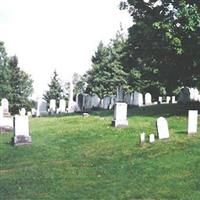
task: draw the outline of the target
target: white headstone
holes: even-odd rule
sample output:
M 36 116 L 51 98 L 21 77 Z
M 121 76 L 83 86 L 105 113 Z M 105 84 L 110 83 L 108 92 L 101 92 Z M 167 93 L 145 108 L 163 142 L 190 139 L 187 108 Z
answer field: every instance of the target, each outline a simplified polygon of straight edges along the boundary
M 63 99 L 62 98 L 59 102 L 59 112 L 61 113 L 65 113 L 66 111 L 66 101 Z
M 151 105 L 152 103 L 152 97 L 150 93 L 146 93 L 145 96 L 145 105 Z
M 193 93 L 194 101 L 198 101 L 199 99 L 199 92 L 197 88 L 194 88 Z
M 109 109 L 110 102 L 110 98 L 111 97 L 108 96 L 104 97 L 103 102 L 103 109 Z
M 154 134 L 150 134 L 149 137 L 149 143 L 154 143 L 155 141 L 155 135 Z
M 197 129 L 198 117 L 198 111 L 196 110 L 189 110 L 188 113 L 188 134 L 193 134 L 197 133 Z
M 74 113 L 76 110 L 76 106 L 77 108 L 76 103 L 74 100 L 73 102 L 73 94 L 74 86 L 72 81 L 71 80 L 70 87 L 69 98 L 67 111 L 69 112 L 67 113 Z
M 56 100 L 55 99 L 51 99 L 50 102 L 50 107 L 49 108 L 51 113 L 55 113 L 56 111 Z
M 9 111 L 9 103 L 7 99 L 5 98 L 4 97 L 1 101 L 1 105 L 3 109 L 3 113 L 8 113 Z
M 28 116 L 23 116 L 15 115 L 14 120 L 14 139 L 13 141 L 14 145 L 18 145 L 29 144 L 31 143 L 31 138 L 29 134 L 29 121 Z
M 33 116 L 32 115 L 32 114 L 29 110 L 27 113 L 28 118 L 29 117 Z
M 141 133 L 140 136 L 140 140 L 141 144 L 144 144 L 145 142 L 145 133 Z
M 24 108 L 23 107 L 20 111 L 20 115 L 23 116 L 27 115 L 26 114 L 26 109 Z
M 172 101 L 172 104 L 178 103 L 177 102 L 175 98 L 175 96 L 173 96 L 171 97 Z
M 3 108 L 4 107 L 0 106 L 0 119 L 3 118 Z
M 134 105 L 138 106 L 140 106 L 138 107 L 143 106 L 143 95 L 141 93 L 135 92 L 134 93 Z
M 161 139 L 165 139 L 169 138 L 169 132 L 167 120 L 163 117 L 159 117 L 157 120 L 157 124 L 158 138 Z
M 32 116 L 36 116 L 36 109 L 34 108 L 32 108 L 31 111 Z
M 162 97 L 160 95 L 158 98 L 158 101 L 161 105 L 162 103 Z
M 112 124 L 116 127 L 123 127 L 128 126 L 127 113 L 127 104 L 125 103 L 116 103 L 115 105 L 114 114 L 114 118 L 112 122 Z
M 167 96 L 166 99 L 166 103 L 169 104 L 170 102 L 170 98 L 171 100 L 170 96 Z

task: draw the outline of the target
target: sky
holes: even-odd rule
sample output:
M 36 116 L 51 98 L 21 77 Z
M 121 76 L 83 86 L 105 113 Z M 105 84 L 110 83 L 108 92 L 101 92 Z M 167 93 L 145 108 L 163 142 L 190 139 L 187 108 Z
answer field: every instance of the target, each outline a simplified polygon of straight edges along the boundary
M 6 49 L 9 56 L 17 55 L 20 68 L 29 73 L 34 81 L 34 91 L 33 98 L 41 97 L 44 91 L 48 89 L 47 85 L 49 82 L 54 70 L 56 69 L 62 81 L 69 81 L 74 73 L 84 74 L 91 66 L 91 58 L 95 51 L 100 41 L 103 41 L 106 45 L 112 37 L 113 39 L 116 33 L 120 28 L 120 22 L 125 32 L 132 23 L 132 20 L 128 12 L 119 10 L 119 4 L 120 0 L 78 0 L 74 1 L 66 0 L 0 0 L 0 40 L 5 42 Z

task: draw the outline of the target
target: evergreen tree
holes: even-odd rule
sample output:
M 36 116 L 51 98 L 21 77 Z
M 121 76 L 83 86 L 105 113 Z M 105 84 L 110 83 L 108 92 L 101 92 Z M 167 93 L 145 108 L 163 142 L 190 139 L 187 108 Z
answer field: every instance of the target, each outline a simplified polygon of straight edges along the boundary
M 64 98 L 63 90 L 59 79 L 56 70 L 53 72 L 53 77 L 51 79 L 50 84 L 48 84 L 49 88 L 49 90 L 45 92 L 44 96 L 43 94 L 43 99 L 47 101 L 49 104 L 51 99 L 55 99 L 56 101 L 57 106 L 59 104 L 59 100 L 63 98 Z
M 18 113 L 19 109 L 23 107 L 30 110 L 30 103 L 28 99 L 28 97 L 32 94 L 33 90 L 33 85 L 32 87 L 33 81 L 29 75 L 18 67 L 18 59 L 16 56 L 12 56 L 14 57 L 9 58 L 9 64 L 10 74 L 10 78 L 9 83 L 11 87 L 11 91 L 9 99 L 11 110 L 12 113 Z
M 118 32 L 115 39 L 111 41 L 109 45 L 108 46 L 104 46 L 102 42 L 100 42 L 95 53 L 95 54 L 92 58 L 92 69 L 87 72 L 85 76 L 86 77 L 87 87 L 86 91 L 89 93 L 93 93 L 97 94 L 100 98 L 102 98 L 107 95 L 111 95 L 116 94 L 116 90 L 118 86 L 122 86 L 125 90 L 127 86 L 127 74 L 124 72 L 122 62 L 123 53 L 123 49 L 125 45 L 125 41 L 122 34 Z

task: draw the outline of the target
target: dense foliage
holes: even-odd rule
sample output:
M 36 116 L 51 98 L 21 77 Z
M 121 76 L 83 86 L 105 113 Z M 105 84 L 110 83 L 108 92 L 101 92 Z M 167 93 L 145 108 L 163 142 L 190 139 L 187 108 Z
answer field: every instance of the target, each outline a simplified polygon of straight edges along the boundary
M 16 56 L 10 57 L 8 57 L 3 42 L 0 42 L 0 95 L 1 99 L 3 98 L 7 98 L 9 102 L 10 109 L 12 113 L 18 113 L 19 109 L 23 107 L 27 108 L 25 109 L 30 109 L 32 105 L 32 102 L 27 98 L 32 94 L 33 90 L 33 86 L 32 85 L 33 81 L 30 76 L 27 73 L 20 69 L 18 65 L 18 60 Z

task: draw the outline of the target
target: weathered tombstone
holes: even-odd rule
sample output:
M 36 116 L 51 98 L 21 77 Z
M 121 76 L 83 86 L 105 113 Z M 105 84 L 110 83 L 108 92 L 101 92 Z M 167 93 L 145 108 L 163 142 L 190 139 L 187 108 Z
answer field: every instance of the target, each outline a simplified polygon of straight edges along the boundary
M 181 89 L 181 93 L 180 91 L 178 102 L 181 103 L 185 104 L 189 102 L 190 101 L 190 97 L 193 95 L 190 95 L 190 88 L 186 87 L 184 87 Z
M 142 146 L 145 142 L 145 133 L 141 133 L 140 136 L 140 142 Z
M 33 116 L 32 115 L 32 114 L 29 110 L 27 113 L 28 118 L 29 117 Z
M 71 80 L 70 87 L 69 97 L 68 108 L 67 109 L 68 113 L 74 113 L 76 110 L 77 105 L 76 107 L 76 102 L 74 102 L 73 98 L 73 94 L 74 86 Z
M 98 108 L 100 103 L 100 98 L 95 94 L 91 96 L 91 107 L 94 108 Z
M 127 104 L 125 103 L 121 103 L 119 102 L 115 104 L 114 114 L 114 118 L 112 122 L 112 125 L 116 127 L 124 127 L 128 126 L 127 113 Z
M 166 99 L 166 103 L 169 104 L 170 102 L 170 98 L 171 100 L 170 96 L 167 96 Z
M 138 106 L 140 106 L 138 107 L 143 106 L 143 95 L 141 93 L 135 92 L 134 93 L 134 105 Z
M 145 105 L 151 105 L 152 103 L 152 97 L 150 93 L 146 93 L 145 96 Z
M 162 97 L 160 96 L 159 95 L 158 100 L 159 104 L 162 104 Z
M 111 96 L 110 99 L 110 103 L 109 108 L 110 110 L 113 109 L 114 106 L 116 102 L 116 97 L 115 96 Z
M 4 97 L 1 101 L 1 105 L 3 110 L 3 114 L 6 115 L 9 113 L 9 103 L 7 99 L 5 98 Z
M 37 109 L 36 113 L 37 117 L 41 116 L 48 115 L 47 108 L 47 102 L 43 100 L 41 100 L 41 99 L 37 101 Z
M 175 98 L 175 96 L 172 96 L 171 98 L 172 104 L 178 103 L 177 102 Z
M 169 132 L 167 120 L 163 117 L 159 117 L 157 120 L 157 124 L 158 138 L 161 139 L 168 139 L 169 137 Z
M 119 86 L 118 85 L 117 90 L 116 102 L 123 102 L 123 90 L 121 86 Z
M 56 112 L 56 100 L 55 99 L 51 99 L 50 101 L 50 105 L 49 110 L 50 108 L 50 113 L 53 114 Z
M 83 113 L 83 117 L 89 117 L 90 116 L 89 113 Z
M 155 142 L 155 135 L 154 134 L 150 134 L 149 137 L 149 143 L 151 143 L 151 144 Z
M 14 134 L 13 143 L 14 145 L 18 145 L 31 144 L 32 140 L 31 142 L 31 136 L 29 134 L 29 123 L 28 116 L 23 116 L 15 115 L 14 120 Z
M 61 113 L 65 113 L 66 109 L 66 101 L 63 99 L 62 98 L 59 102 L 59 112 Z
M 110 102 L 110 98 L 111 97 L 108 96 L 104 97 L 103 102 L 103 109 L 109 109 Z
M 24 108 L 22 108 L 19 112 L 21 116 L 25 116 L 26 114 L 26 109 Z
M 194 88 L 193 93 L 194 101 L 198 101 L 199 97 L 199 92 L 197 88 Z
M 84 96 L 84 110 L 86 111 L 90 111 L 92 108 L 92 100 L 91 96 L 87 94 L 87 95 Z
M 198 133 L 197 132 L 198 115 L 198 111 L 196 110 L 189 110 L 188 113 L 188 133 L 189 135 L 194 134 Z
M 36 109 L 34 108 L 32 108 L 31 111 L 32 116 L 35 117 L 37 112 L 36 113 Z

